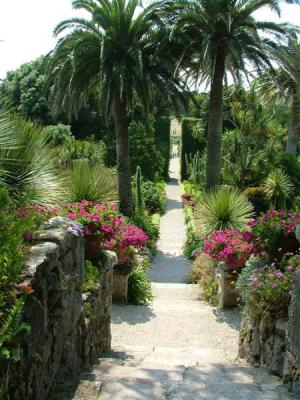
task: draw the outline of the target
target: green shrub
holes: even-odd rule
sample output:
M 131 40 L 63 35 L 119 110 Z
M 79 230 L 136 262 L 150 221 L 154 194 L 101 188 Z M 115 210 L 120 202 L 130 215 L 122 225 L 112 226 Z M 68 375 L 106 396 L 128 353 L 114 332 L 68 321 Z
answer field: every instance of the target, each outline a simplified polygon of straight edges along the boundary
M 160 190 L 162 189 L 154 183 L 150 181 L 146 181 L 142 183 L 142 193 L 144 204 L 147 210 L 152 213 L 159 212 L 163 212 L 165 208 L 165 201 L 166 203 L 164 190 Z
M 168 179 L 169 175 L 170 152 L 171 151 L 170 136 L 170 117 L 162 117 L 157 119 L 154 123 L 154 127 L 156 146 L 158 150 L 159 150 L 163 157 L 163 170 L 162 174 L 164 179 Z
M 197 249 L 202 248 L 203 244 L 203 240 L 195 230 L 193 211 L 191 207 L 186 207 L 185 210 L 186 235 L 186 239 L 184 247 L 184 255 L 189 258 L 191 258 L 193 251 Z
M 201 297 L 213 305 L 217 305 L 217 300 L 218 286 L 215 277 L 215 265 L 213 259 L 206 254 L 202 253 L 197 256 L 192 265 L 191 271 L 189 277 L 189 281 L 199 284 L 201 288 Z
M 70 125 L 66 125 L 59 123 L 60 124 L 47 126 L 43 129 L 43 133 L 46 135 L 47 141 L 47 142 L 55 146 L 64 144 L 64 143 L 73 138 Z
M 140 122 L 133 121 L 129 126 L 130 157 L 132 171 L 136 170 L 137 166 L 141 167 L 142 174 L 146 179 L 153 180 L 161 178 L 164 167 L 164 158 L 155 141 L 155 133 L 151 119 L 147 126 Z
M 98 202 L 112 202 L 117 200 L 117 182 L 108 169 L 102 166 L 95 164 L 91 164 L 85 160 L 78 160 L 73 162 L 68 171 L 66 182 L 66 200 L 72 202 L 79 202 L 83 200 Z
M 256 213 L 256 215 L 258 215 L 262 212 L 266 212 L 268 210 L 269 206 L 269 201 L 267 200 L 265 192 L 263 187 L 259 186 L 260 187 L 250 187 L 244 190 L 244 193 L 247 198 L 252 204 Z
M 158 240 L 159 236 L 159 226 L 158 226 L 152 222 L 152 218 L 146 212 L 140 211 L 142 212 L 136 212 L 132 218 L 131 217 L 131 222 L 135 225 L 142 229 L 147 235 L 149 239 L 147 243 L 147 246 L 151 251 L 154 254 L 156 250 L 156 241 Z
M 148 263 L 144 261 L 141 265 L 137 265 L 132 271 L 129 276 L 128 281 L 128 303 L 136 305 L 143 305 L 149 303 L 153 298 L 151 286 L 151 282 L 147 275 L 147 271 L 149 267 Z
M 84 159 L 94 164 L 104 164 L 105 154 L 106 149 L 104 142 L 97 142 L 92 139 L 88 140 L 75 140 L 74 138 L 65 142 L 58 153 L 59 161 L 61 165 L 70 165 L 75 160 L 80 160 Z
M 199 229 L 200 234 L 204 236 L 210 235 L 213 231 L 219 229 L 224 230 L 233 228 L 241 231 L 247 229 L 247 224 L 253 217 L 253 206 L 247 199 L 245 195 L 234 188 L 224 186 L 217 190 L 210 192 L 203 196 L 201 203 L 197 205 L 195 222 L 197 229 Z
M 198 152 L 202 154 L 204 150 L 206 142 L 204 135 L 204 129 L 201 129 L 202 120 L 198 118 L 191 118 L 185 117 L 182 121 L 181 156 L 181 180 L 188 179 L 187 171 L 186 158 L 186 154 L 192 157 Z

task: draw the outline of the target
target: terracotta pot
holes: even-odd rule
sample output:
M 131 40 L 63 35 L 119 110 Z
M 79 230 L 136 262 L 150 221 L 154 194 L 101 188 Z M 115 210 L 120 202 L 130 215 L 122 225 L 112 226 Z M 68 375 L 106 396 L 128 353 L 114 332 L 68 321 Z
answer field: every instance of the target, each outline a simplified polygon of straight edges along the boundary
M 118 264 L 124 264 L 128 261 L 129 255 L 129 251 L 128 247 L 124 248 L 119 248 L 118 253 Z

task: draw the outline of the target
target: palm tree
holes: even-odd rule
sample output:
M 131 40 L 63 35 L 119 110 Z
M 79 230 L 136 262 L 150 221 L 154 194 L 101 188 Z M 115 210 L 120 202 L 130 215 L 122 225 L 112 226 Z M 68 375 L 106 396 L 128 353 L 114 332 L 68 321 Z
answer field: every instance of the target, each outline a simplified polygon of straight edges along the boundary
M 56 37 L 65 32 L 65 37 L 60 38 L 51 57 L 50 70 L 54 111 L 58 114 L 63 110 L 67 110 L 70 117 L 75 116 L 90 94 L 98 90 L 100 94 L 100 104 L 104 107 L 107 118 L 114 117 L 117 147 L 118 189 L 120 201 L 120 211 L 129 217 L 132 211 L 131 202 L 131 172 L 128 139 L 128 113 L 132 106 L 135 96 L 139 97 L 147 111 L 153 98 L 153 93 L 156 88 L 165 96 L 177 104 L 183 97 L 183 86 L 178 78 L 173 77 L 172 70 L 174 62 L 166 50 L 166 41 L 163 33 L 164 27 L 158 16 L 164 3 L 159 2 L 142 9 L 138 6 L 138 0 L 73 0 L 73 8 L 78 9 L 83 9 L 90 14 L 90 19 L 75 18 L 63 21 L 55 29 L 54 33 Z
M 300 43 L 296 36 L 290 36 L 287 45 L 281 43 L 272 49 L 270 54 L 275 60 L 278 65 L 277 70 L 271 70 L 266 73 L 258 80 L 257 84 L 260 92 L 265 99 L 272 101 L 280 100 L 288 103 L 290 107 L 290 118 L 286 148 L 286 152 L 296 155 L 297 151 L 298 142 L 300 138 L 300 123 L 299 119 L 300 113 Z
M 223 99 L 223 87 L 227 72 L 231 74 L 236 82 L 240 81 L 241 73 L 245 73 L 251 65 L 258 72 L 267 67 L 272 68 L 266 49 L 274 44 L 273 39 L 282 39 L 290 29 L 289 25 L 263 21 L 257 21 L 254 17 L 254 13 L 264 7 L 268 7 L 280 15 L 279 1 L 271 0 L 178 0 L 176 23 L 171 38 L 178 38 L 185 43 L 184 48 L 178 66 L 186 67 L 194 76 L 195 80 L 199 83 L 199 78 L 210 82 L 210 95 L 207 152 L 206 179 L 206 187 L 211 188 L 220 185 L 221 159 L 221 146 Z M 300 4 L 300 0 L 289 0 L 285 2 Z M 265 32 L 268 36 L 262 36 Z

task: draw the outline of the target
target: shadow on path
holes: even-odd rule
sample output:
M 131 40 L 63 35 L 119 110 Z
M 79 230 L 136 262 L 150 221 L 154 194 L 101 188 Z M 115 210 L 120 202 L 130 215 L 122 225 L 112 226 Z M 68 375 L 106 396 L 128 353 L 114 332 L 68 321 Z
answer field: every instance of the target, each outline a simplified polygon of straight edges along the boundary
M 124 305 L 114 304 L 112 308 L 112 324 L 121 324 L 125 323 L 129 325 L 143 324 L 151 320 L 157 316 L 149 306 Z

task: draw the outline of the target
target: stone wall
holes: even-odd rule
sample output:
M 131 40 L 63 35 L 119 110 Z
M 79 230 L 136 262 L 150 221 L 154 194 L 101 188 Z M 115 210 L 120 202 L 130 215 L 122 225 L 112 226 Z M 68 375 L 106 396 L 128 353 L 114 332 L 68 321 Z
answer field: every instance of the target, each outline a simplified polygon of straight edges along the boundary
M 300 392 L 299 384 L 300 376 L 300 279 L 300 270 L 296 275 L 295 284 L 292 293 L 291 301 L 288 314 L 285 320 L 277 319 L 275 314 L 273 317 L 259 316 L 254 317 L 244 312 L 240 330 L 239 357 L 248 359 L 246 360 L 255 365 L 263 365 L 267 367 L 270 373 L 282 377 L 287 384 L 296 392 Z
M 66 226 L 66 220 L 56 219 L 48 228 L 35 233 L 33 245 L 30 250 L 30 257 L 25 268 L 23 285 L 29 285 L 35 290 L 26 303 L 24 311 L 24 320 L 31 325 L 31 332 L 26 338 L 23 355 L 20 361 L 9 366 L 8 383 L 9 398 L 16 400 L 42 400 L 47 399 L 51 388 L 62 381 L 71 380 L 79 376 L 82 367 L 89 364 L 93 358 L 101 352 L 110 350 L 111 339 L 110 326 L 110 321 L 113 267 L 116 262 L 116 256 L 108 251 L 101 267 L 101 277 L 93 293 L 82 293 L 82 286 L 85 274 L 84 239 L 80 233 L 76 234 Z

